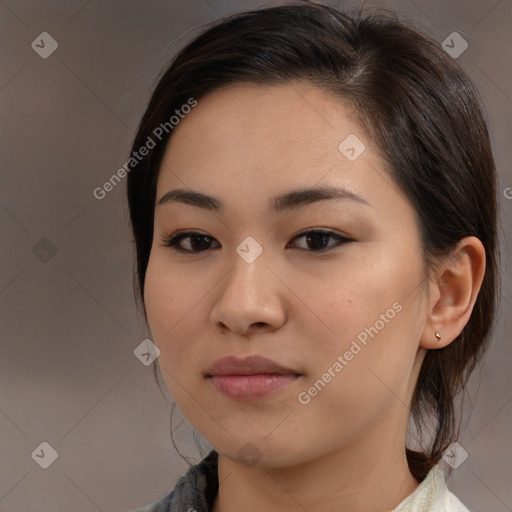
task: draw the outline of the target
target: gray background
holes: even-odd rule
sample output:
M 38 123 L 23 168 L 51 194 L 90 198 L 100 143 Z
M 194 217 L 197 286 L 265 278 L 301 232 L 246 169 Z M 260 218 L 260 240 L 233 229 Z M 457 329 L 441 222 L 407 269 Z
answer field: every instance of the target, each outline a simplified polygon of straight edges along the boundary
M 9 0 L 0 3 L 0 230 L 1 234 L 0 277 L 1 352 L 0 361 L 0 508 L 3 512 L 92 511 L 122 511 L 149 503 L 167 492 L 187 467 L 173 449 L 169 435 L 170 396 L 162 396 L 153 379 L 152 366 L 144 366 L 132 352 L 149 335 L 135 306 L 131 284 L 132 254 L 123 182 L 100 201 L 91 195 L 127 160 L 131 140 L 162 66 L 199 30 L 197 26 L 237 11 L 281 3 L 249 1 L 80 0 L 60 1 Z M 465 408 L 466 428 L 460 442 L 470 456 L 450 477 L 448 486 L 474 512 L 502 512 L 512 510 L 511 445 L 512 398 L 511 373 L 511 253 L 508 247 L 512 203 L 503 192 L 512 185 L 511 155 L 512 111 L 511 63 L 512 41 L 512 0 L 403 1 L 371 2 L 398 9 L 441 43 L 454 29 L 468 41 L 470 47 L 458 59 L 479 87 L 489 116 L 500 177 L 504 295 L 493 344 L 480 370 L 473 375 L 467 404 L 475 403 L 472 414 Z M 48 31 L 60 46 L 49 58 L 43 60 L 30 46 L 41 32 Z M 46 470 L 34 462 L 31 453 L 45 440 L 58 452 L 58 459 Z M 186 453 L 192 439 L 186 428 L 177 438 Z

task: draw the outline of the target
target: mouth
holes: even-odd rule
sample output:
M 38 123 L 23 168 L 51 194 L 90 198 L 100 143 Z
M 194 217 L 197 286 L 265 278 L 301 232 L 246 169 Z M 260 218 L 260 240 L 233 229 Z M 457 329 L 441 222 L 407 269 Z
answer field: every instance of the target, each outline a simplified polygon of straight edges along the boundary
M 258 399 L 288 387 L 302 377 L 301 373 L 293 369 L 286 367 L 266 358 L 259 356 L 251 356 L 241 359 L 231 356 L 217 360 L 209 369 L 206 374 L 206 378 L 210 381 L 216 390 L 225 396 L 235 401 Z

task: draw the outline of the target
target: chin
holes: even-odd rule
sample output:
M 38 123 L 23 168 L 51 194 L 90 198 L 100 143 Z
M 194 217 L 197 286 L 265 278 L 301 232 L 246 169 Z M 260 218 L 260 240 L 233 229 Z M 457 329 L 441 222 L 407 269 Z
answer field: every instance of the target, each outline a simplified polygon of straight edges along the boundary
M 254 436 L 252 439 L 248 436 L 241 439 L 226 439 L 219 443 L 210 443 L 218 453 L 236 463 L 241 464 L 247 467 L 262 468 L 268 469 L 273 468 L 288 467 L 300 464 L 307 461 L 312 456 L 303 446 L 299 446 L 295 437 L 287 435 L 287 442 L 277 441 L 271 441 L 262 434 L 261 437 Z

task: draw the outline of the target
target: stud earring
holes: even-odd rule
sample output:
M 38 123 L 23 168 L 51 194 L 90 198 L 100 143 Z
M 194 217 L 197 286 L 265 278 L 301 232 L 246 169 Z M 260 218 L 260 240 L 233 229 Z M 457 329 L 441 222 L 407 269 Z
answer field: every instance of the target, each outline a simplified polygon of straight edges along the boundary
M 442 341 L 441 340 L 441 337 L 439 333 L 437 332 L 436 331 L 435 336 L 438 342 Z

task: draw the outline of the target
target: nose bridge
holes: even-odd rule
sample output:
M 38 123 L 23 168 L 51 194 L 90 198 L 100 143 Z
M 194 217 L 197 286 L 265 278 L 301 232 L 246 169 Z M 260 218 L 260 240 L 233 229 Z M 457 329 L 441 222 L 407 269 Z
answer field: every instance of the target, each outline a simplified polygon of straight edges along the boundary
M 212 314 L 212 321 L 223 324 L 232 330 L 244 334 L 252 324 L 268 324 L 276 328 L 285 320 L 284 310 L 277 285 L 278 281 L 271 270 L 270 251 L 266 251 L 263 246 L 252 237 L 247 237 L 235 248 L 235 252 L 230 260 L 232 267 L 226 276 Z
M 251 236 L 247 236 L 236 248 L 232 259 L 233 263 L 233 268 L 228 277 L 230 286 L 235 286 L 236 292 L 248 297 L 252 297 L 256 294 L 261 294 L 260 285 L 268 286 L 267 279 L 271 273 L 267 267 L 269 252 L 268 250 L 264 250 L 263 245 Z

